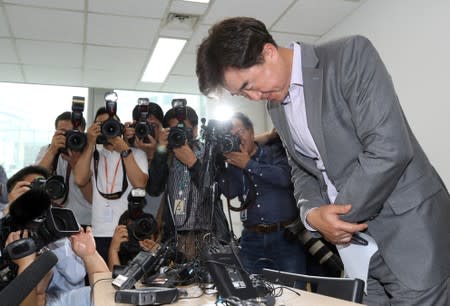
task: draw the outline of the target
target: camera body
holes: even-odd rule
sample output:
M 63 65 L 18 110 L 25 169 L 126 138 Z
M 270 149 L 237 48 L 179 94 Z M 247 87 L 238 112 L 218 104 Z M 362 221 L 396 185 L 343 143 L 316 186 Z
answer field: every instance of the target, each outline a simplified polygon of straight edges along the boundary
M 211 142 L 214 146 L 217 154 L 221 154 L 233 152 L 240 152 L 240 139 L 238 136 L 231 133 L 232 126 L 231 121 L 227 121 L 209 120 L 208 125 L 204 125 L 205 121 L 204 122 L 202 118 L 203 125 L 202 126 L 202 137 L 207 141 Z
M 73 96 L 72 105 L 71 121 L 73 126 L 73 130 L 67 131 L 65 135 L 66 139 L 66 143 L 65 150 L 70 149 L 73 151 L 82 152 L 87 142 L 87 138 L 86 134 L 79 130 L 83 117 L 84 106 L 85 102 L 85 97 Z
M 146 193 L 145 189 L 137 188 L 131 190 L 128 196 L 128 209 L 121 217 L 118 224 L 126 225 L 128 233 L 128 242 L 122 243 L 121 248 L 126 249 L 128 254 L 136 254 L 141 250 L 140 248 L 139 241 L 146 239 L 152 239 L 154 235 L 158 232 L 158 228 L 157 223 L 153 215 L 144 212 L 143 209 L 146 205 L 146 201 L 145 197 Z
M 101 133 L 105 138 L 110 138 L 122 135 L 124 130 L 124 125 L 119 121 L 115 118 L 117 111 L 117 101 L 118 97 L 115 92 L 107 92 L 105 95 L 106 109 L 109 115 L 109 118 L 101 124 Z
M 152 124 L 148 123 L 147 119 L 149 115 L 149 102 L 148 98 L 139 98 L 138 101 L 138 119 L 137 123 L 131 126 L 135 128 L 135 136 L 139 139 L 143 140 L 145 144 L 149 142 L 147 136 L 150 135 L 155 138 L 155 128 Z
M 172 106 L 175 112 L 176 118 L 179 121 L 175 127 L 171 127 L 169 132 L 168 139 L 168 148 L 177 148 L 183 146 L 187 140 L 188 142 L 192 142 L 193 138 L 193 132 L 191 128 L 186 127 L 184 122 L 187 117 L 187 109 L 186 107 L 187 103 L 186 99 L 172 99 Z

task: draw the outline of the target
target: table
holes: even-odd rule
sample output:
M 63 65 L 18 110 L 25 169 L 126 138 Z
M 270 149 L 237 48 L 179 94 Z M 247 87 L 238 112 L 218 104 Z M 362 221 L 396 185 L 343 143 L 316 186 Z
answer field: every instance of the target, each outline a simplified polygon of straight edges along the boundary
M 284 288 L 282 296 L 276 298 L 276 305 L 294 306 L 301 305 L 339 306 L 349 306 L 362 305 L 360 304 L 333 298 L 297 289 L 292 289 L 296 292 L 285 289 Z M 95 283 L 93 292 L 94 302 L 94 306 L 108 306 L 113 305 L 126 306 L 131 304 L 114 303 L 114 295 L 116 291 L 111 284 L 112 280 L 111 273 L 107 272 L 103 273 L 98 273 L 94 274 L 94 279 Z M 194 299 L 180 299 L 175 303 L 169 305 L 178 305 L 190 306 L 194 305 L 211 306 L 215 305 L 216 297 L 215 295 L 203 295 Z M 190 289 L 187 289 L 189 294 L 194 291 Z M 299 297 L 295 292 L 300 293 Z

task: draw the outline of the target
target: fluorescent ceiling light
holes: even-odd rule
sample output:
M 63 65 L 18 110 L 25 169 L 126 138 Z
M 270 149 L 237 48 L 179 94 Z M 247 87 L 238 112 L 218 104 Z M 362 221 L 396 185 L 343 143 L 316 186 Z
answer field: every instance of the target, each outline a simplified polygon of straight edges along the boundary
M 181 39 L 159 38 L 155 48 L 147 66 L 142 77 L 141 81 L 144 82 L 163 83 L 171 69 L 183 48 L 187 40 Z
M 205 3 L 209 3 L 209 0 L 182 0 L 186 2 L 190 2 Z

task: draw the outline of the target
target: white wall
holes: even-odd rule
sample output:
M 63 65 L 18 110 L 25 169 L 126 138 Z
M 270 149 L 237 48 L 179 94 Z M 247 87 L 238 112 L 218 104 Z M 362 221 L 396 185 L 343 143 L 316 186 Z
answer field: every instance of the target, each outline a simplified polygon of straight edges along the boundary
M 450 43 L 449 35 L 450 23 L 450 0 L 369 0 L 343 22 L 318 41 L 323 41 L 352 34 L 361 34 L 369 38 L 378 50 L 383 60 L 391 74 L 401 103 L 412 129 L 428 156 L 448 187 L 450 187 Z

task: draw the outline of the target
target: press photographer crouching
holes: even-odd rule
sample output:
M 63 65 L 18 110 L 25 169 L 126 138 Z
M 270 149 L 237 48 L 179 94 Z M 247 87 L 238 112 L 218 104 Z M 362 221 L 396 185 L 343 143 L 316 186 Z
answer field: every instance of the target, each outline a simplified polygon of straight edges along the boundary
M 51 202 L 63 196 L 65 192 L 65 186 L 61 177 L 50 177 L 46 169 L 36 166 L 28 166 L 19 171 L 8 180 L 9 211 L 5 217 L 1 219 L 1 244 L 2 254 L 0 268 L 0 287 L 4 287 L 16 276 L 17 270 L 11 260 L 27 256 L 40 250 L 45 246 L 52 250 L 58 258 L 58 262 L 53 271 L 53 278 L 47 290 L 49 294 L 58 294 L 64 291 L 80 287 L 84 285 L 85 268 L 81 260 L 72 252 L 67 252 L 66 245 L 70 242 L 65 238 L 79 232 L 80 228 L 76 219 L 70 210 L 61 208 L 51 207 Z M 17 240 L 4 249 L 6 239 L 11 232 L 20 231 L 25 229 L 28 231 L 30 238 Z
M 120 217 L 119 222 L 116 228 L 109 248 L 108 259 L 108 266 L 112 272 L 115 266 L 121 265 L 125 265 L 132 259 L 142 250 L 150 251 L 159 246 L 158 241 L 159 227 L 153 215 L 144 212 L 144 207 L 146 206 L 145 189 L 136 188 L 138 189 L 132 189 L 128 196 L 128 208 Z

